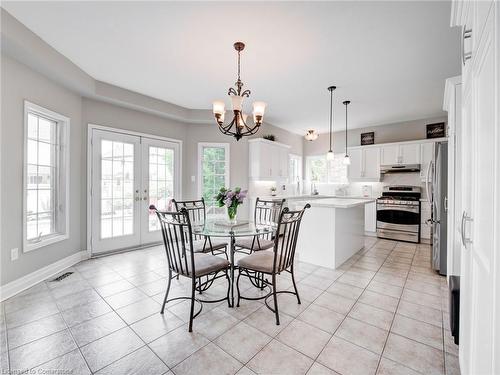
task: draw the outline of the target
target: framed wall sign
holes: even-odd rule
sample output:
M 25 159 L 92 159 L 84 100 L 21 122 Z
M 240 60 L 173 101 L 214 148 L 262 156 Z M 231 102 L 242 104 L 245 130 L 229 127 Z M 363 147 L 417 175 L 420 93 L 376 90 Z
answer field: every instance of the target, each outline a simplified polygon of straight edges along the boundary
M 426 135 L 427 139 L 432 138 L 438 138 L 445 137 L 446 135 L 446 131 L 445 124 L 446 123 L 443 122 L 439 123 L 435 123 L 426 125 Z
M 362 133 L 361 136 L 361 145 L 370 145 L 374 144 L 374 132 L 368 132 L 366 133 Z

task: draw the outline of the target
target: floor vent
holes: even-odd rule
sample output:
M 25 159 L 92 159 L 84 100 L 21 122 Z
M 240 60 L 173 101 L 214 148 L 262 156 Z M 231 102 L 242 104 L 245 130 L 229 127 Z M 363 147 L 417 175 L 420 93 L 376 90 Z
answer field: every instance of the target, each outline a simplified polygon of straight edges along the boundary
M 67 272 L 65 273 L 60 275 L 52 280 L 50 281 L 52 282 L 56 282 L 60 281 L 64 279 L 74 273 L 72 272 Z

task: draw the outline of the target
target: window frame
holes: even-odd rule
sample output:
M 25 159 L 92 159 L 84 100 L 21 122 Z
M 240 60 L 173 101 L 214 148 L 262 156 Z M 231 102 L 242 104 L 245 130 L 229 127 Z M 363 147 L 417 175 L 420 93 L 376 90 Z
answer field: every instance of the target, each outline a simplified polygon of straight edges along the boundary
M 70 201 L 69 196 L 70 188 L 70 155 L 69 151 L 70 129 L 70 118 L 25 100 L 24 103 L 24 126 L 23 141 L 24 145 L 23 156 L 23 252 L 28 252 L 65 240 L 69 238 L 69 217 Z M 56 197 L 54 201 L 55 220 L 54 218 L 55 233 L 43 237 L 38 241 L 27 240 L 27 225 L 28 163 L 28 113 L 32 113 L 38 116 L 46 118 L 57 123 L 56 135 L 59 146 L 57 150 L 56 163 L 55 161 L 56 175 L 55 189 Z
M 301 155 L 290 153 L 289 156 L 289 162 L 294 159 L 297 160 L 298 164 L 298 171 L 299 183 L 303 184 L 302 183 L 304 179 L 303 176 L 303 156 Z M 289 169 L 289 176 L 288 176 L 290 184 L 294 184 L 298 182 L 297 181 L 293 181 L 291 175 L 292 171 L 290 167 Z
M 230 143 L 226 143 L 218 142 L 220 143 L 212 142 L 198 142 L 198 171 L 197 175 L 198 179 L 198 195 L 201 199 L 202 195 L 203 173 L 203 148 L 209 147 L 218 148 L 224 148 L 225 154 L 225 161 L 227 168 L 225 175 L 225 184 L 227 188 L 230 188 Z

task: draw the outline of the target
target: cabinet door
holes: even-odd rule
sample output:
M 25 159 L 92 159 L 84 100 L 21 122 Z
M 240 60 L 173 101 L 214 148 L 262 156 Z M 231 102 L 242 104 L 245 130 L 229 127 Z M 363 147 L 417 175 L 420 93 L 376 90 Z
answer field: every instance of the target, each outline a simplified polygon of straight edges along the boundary
M 349 152 L 349 153 L 351 160 L 351 164 L 349 165 L 348 172 L 349 180 L 354 180 L 362 178 L 363 176 L 362 150 L 360 149 L 354 149 Z
M 420 144 L 405 144 L 400 146 L 400 154 L 399 163 L 404 164 L 416 164 L 420 163 Z
M 365 204 L 365 231 L 368 232 L 376 232 L 376 202 L 369 202 L 371 203 Z
M 289 158 L 289 153 L 288 149 L 280 147 L 279 150 L 279 168 L 278 173 L 279 177 L 283 180 L 288 178 Z
M 260 151 L 259 154 L 259 168 L 260 174 L 259 178 L 264 179 L 273 179 L 274 175 L 273 171 L 277 169 L 277 166 L 272 161 L 274 156 L 274 161 L 277 158 L 273 154 L 273 149 L 268 144 L 262 143 L 259 146 Z
M 267 149 L 269 150 L 268 152 L 268 156 L 267 158 L 262 160 L 261 162 L 262 164 L 270 166 L 270 176 L 275 180 L 280 178 L 280 148 L 271 144 L 264 144 Z
M 380 179 L 380 150 L 377 146 L 377 148 L 369 148 L 363 149 L 363 177 L 367 179 Z
M 399 160 L 399 146 L 397 145 L 393 145 L 389 146 L 385 146 L 381 147 L 381 164 L 384 165 L 389 165 L 398 164 Z
M 425 181 L 427 177 L 427 172 L 431 161 L 432 161 L 433 157 L 434 143 L 425 143 L 420 145 L 421 149 L 420 158 L 421 169 L 420 174 L 421 181 Z

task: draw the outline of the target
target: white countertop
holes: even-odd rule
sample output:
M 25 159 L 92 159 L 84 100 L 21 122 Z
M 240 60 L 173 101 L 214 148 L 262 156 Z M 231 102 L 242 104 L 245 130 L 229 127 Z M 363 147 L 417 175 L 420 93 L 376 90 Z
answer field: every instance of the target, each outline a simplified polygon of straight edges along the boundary
M 346 196 L 324 195 L 312 195 L 304 194 L 302 195 L 283 195 L 269 196 L 259 196 L 260 199 L 269 200 L 278 200 L 283 199 L 290 200 L 311 201 L 315 201 L 321 199 L 344 199 L 342 200 L 349 199 L 369 200 L 371 201 L 377 199 L 373 197 L 355 196 Z M 255 199 L 257 197 L 251 197 Z
M 365 198 L 356 199 L 352 198 L 325 198 L 321 199 L 317 199 L 307 202 L 313 207 L 321 207 L 342 208 L 350 208 L 366 204 L 375 201 L 375 199 Z

